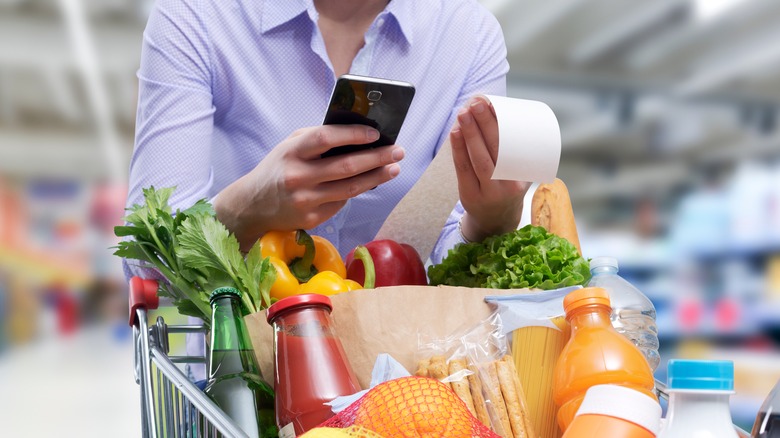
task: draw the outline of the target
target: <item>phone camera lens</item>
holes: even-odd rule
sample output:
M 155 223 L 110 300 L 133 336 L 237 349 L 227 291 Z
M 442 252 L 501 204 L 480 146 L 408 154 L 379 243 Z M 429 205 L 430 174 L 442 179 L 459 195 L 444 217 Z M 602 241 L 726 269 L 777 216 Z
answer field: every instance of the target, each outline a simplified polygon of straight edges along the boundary
M 367 93 L 367 97 L 369 101 L 375 102 L 380 100 L 382 96 L 382 92 L 377 90 L 372 90 Z

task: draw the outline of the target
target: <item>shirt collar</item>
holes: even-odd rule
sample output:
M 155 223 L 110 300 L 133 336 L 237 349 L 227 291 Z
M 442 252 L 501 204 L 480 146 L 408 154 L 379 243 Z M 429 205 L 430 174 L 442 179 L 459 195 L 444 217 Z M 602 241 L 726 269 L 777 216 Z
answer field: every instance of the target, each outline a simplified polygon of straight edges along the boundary
M 307 12 L 311 20 L 316 22 L 317 14 L 313 4 L 313 0 L 292 0 L 276 1 L 268 0 L 263 3 L 261 26 L 261 32 L 264 33 L 290 21 L 302 14 Z M 407 43 L 411 45 L 413 40 L 413 12 L 412 10 L 413 2 L 408 0 L 391 0 L 383 13 L 386 13 L 394 17 Z
M 411 46 L 413 42 L 413 23 L 414 11 L 412 10 L 414 2 L 409 0 L 391 0 L 385 10 L 389 14 L 394 17 L 404 37 L 409 45 Z
M 285 0 L 281 1 L 267 0 L 263 2 L 261 24 L 261 32 L 264 33 L 288 22 L 307 11 L 307 6 L 311 5 L 311 9 L 314 10 L 313 4 L 312 0 Z

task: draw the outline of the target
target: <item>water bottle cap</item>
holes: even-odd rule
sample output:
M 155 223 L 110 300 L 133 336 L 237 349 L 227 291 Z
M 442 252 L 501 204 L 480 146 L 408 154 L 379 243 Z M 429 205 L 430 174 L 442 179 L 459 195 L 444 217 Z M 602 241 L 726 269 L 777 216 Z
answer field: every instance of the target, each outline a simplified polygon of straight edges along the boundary
M 606 385 L 594 385 L 588 389 L 581 405 L 577 412 L 577 416 L 588 414 L 603 415 L 622 419 L 635 424 L 649 431 L 655 436 L 660 430 L 660 421 L 662 413 L 662 409 L 659 403 L 650 397 L 636 390 L 616 385 L 604 384 Z
M 295 307 L 304 306 L 310 306 L 317 305 L 326 307 L 329 313 L 332 309 L 332 304 L 330 300 L 327 296 L 319 294 L 301 294 L 281 299 L 269 307 L 267 311 L 267 320 L 269 324 L 273 324 L 273 319 L 281 313 Z
M 563 301 L 564 311 L 568 314 L 573 310 L 582 306 L 593 304 L 601 304 L 609 307 L 611 305 L 609 295 L 606 290 L 600 287 L 588 287 L 576 290 L 566 295 Z
M 691 360 L 671 359 L 668 364 L 668 389 L 673 390 L 700 390 L 733 391 L 734 369 L 733 362 L 725 360 Z
M 596 257 L 591 260 L 590 265 L 591 270 L 601 267 L 612 267 L 618 270 L 619 266 L 618 261 L 615 257 Z
M 241 292 L 237 289 L 233 287 L 220 287 L 211 292 L 209 300 L 211 303 L 215 299 L 221 296 L 230 295 L 237 296 L 235 297 L 241 298 Z

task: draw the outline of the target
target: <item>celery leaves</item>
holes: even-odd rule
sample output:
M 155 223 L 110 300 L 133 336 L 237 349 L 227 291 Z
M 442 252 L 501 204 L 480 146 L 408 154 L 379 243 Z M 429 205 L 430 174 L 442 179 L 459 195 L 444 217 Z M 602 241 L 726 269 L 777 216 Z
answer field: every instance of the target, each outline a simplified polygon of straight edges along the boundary
M 144 205 L 133 205 L 125 219 L 127 225 L 115 227 L 115 234 L 120 237 L 132 237 L 119 243 L 114 254 L 125 259 L 133 259 L 148 263 L 166 279 L 168 284 L 161 284 L 158 293 L 162 296 L 170 297 L 181 314 L 200 317 L 208 324 L 211 316 L 208 295 L 216 288 L 226 286 L 234 287 L 242 292 L 242 301 L 248 314 L 267 308 L 270 304 L 269 290 L 275 279 L 275 271 L 268 261 L 261 258 L 256 243 L 245 260 L 239 248 L 238 241 L 217 218 L 212 206 L 206 200 L 201 200 L 185 210 L 173 213 L 168 201 L 175 188 L 156 189 L 152 187 L 144 191 Z

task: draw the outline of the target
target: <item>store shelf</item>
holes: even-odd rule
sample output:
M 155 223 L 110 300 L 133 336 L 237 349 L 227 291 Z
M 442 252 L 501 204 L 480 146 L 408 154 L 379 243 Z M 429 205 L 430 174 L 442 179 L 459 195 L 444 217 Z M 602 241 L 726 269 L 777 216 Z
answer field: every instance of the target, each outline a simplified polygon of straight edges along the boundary
M 85 287 L 91 283 L 92 277 L 88 264 L 85 260 L 58 258 L 26 249 L 11 248 L 0 245 L 0 265 L 7 269 L 9 273 L 25 277 L 41 284 L 47 284 L 57 282 L 76 288 Z

